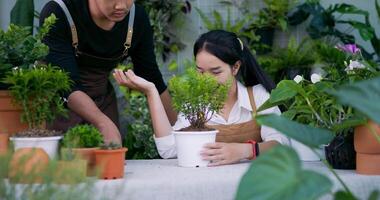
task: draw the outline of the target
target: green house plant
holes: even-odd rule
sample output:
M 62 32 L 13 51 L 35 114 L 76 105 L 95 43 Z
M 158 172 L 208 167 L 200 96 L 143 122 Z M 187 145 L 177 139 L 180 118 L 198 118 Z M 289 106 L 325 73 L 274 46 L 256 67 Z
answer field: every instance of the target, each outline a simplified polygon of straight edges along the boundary
M 251 164 L 250 168 L 242 178 L 237 192 L 236 199 L 290 199 L 294 200 L 311 199 L 319 199 L 324 195 L 331 194 L 334 199 L 350 199 L 355 200 L 359 198 L 353 194 L 345 183 L 328 164 L 325 160 L 323 160 L 327 167 L 336 178 L 344 190 L 333 187 L 333 182 L 325 175 L 308 170 L 302 169 L 301 163 L 296 153 L 290 147 L 278 146 L 273 149 L 269 152 L 261 156 Z M 350 105 L 364 114 L 373 121 L 380 123 L 380 110 L 377 102 L 380 101 L 380 80 L 377 76 L 377 78 L 357 83 L 349 84 L 339 88 L 332 94 L 337 97 L 342 105 Z M 292 121 L 283 116 L 268 115 L 255 117 L 260 124 L 272 127 L 310 147 L 315 148 L 331 140 L 333 135 L 329 130 L 318 128 Z M 367 197 L 370 200 L 379 198 L 379 191 L 374 191 Z M 371 138 L 376 141 L 380 144 L 380 136 Z M 261 182 L 255 187 L 251 186 L 257 182 Z M 379 136 L 380 132 L 376 132 Z
M 70 155 L 72 154 L 74 158 L 82 159 L 87 161 L 87 174 L 90 176 L 95 175 L 95 150 L 99 148 L 103 141 L 103 137 L 99 130 L 94 127 L 94 126 L 86 124 L 81 125 L 77 125 L 69 129 L 65 134 L 63 138 L 61 154 L 62 156 L 66 155 Z
M 101 145 L 100 149 L 96 150 L 95 151 L 96 165 L 100 171 L 99 177 L 103 179 L 116 179 L 123 178 L 124 176 L 124 167 L 125 155 L 128 149 L 123 147 L 119 144 L 111 142 L 106 144 Z
M 297 75 L 302 75 L 306 77 L 310 74 L 312 66 L 317 60 L 316 54 L 312 51 L 313 47 L 312 41 L 306 38 L 304 39 L 298 45 L 295 38 L 291 37 L 286 48 L 276 48 L 268 55 L 259 57 L 259 61 L 260 65 L 270 74 L 273 80 L 277 83 L 284 79 L 293 79 Z
M 202 74 L 196 71 L 194 66 L 186 71 L 185 75 L 173 77 L 169 82 L 169 88 L 172 93 L 173 105 L 174 109 L 183 115 L 190 122 L 190 126 L 182 129 L 173 131 L 176 141 L 178 160 L 178 165 L 186 167 L 202 167 L 207 165 L 209 161 L 203 161 L 199 153 L 205 143 L 215 142 L 215 138 L 218 131 L 207 128 L 206 124 L 214 113 L 218 112 L 223 107 L 228 91 L 230 84 L 219 84 L 215 77 L 209 74 Z
M 360 54 L 360 50 L 354 45 L 347 45 L 338 47 L 345 51 L 346 57 L 344 63 L 333 65 L 327 65 L 323 67 L 324 72 L 324 76 L 313 74 L 310 81 L 304 79 L 300 76 L 295 77 L 295 81 L 291 80 L 284 80 L 279 83 L 276 89 L 273 90 L 269 100 L 257 111 L 276 105 L 282 105 L 287 109 L 282 115 L 297 122 L 310 125 L 314 127 L 329 129 L 337 135 L 336 139 L 341 140 L 340 136 L 348 136 L 343 141 L 349 142 L 347 144 L 350 148 L 340 153 L 348 157 L 354 157 L 353 144 L 353 128 L 364 121 L 362 117 L 353 111 L 352 107 L 339 104 L 336 98 L 332 95 L 326 92 L 326 90 L 335 90 L 337 86 L 346 83 L 350 83 L 374 77 L 379 74 L 379 69 L 372 67 L 369 63 L 364 60 Z M 351 163 L 345 162 L 347 166 L 333 166 L 339 168 L 355 168 L 354 159 Z M 328 150 L 331 144 L 337 143 L 329 140 L 330 144 L 326 149 Z M 331 157 L 327 150 L 326 157 Z M 334 161 L 333 157 L 328 161 Z M 341 147 L 343 143 L 339 143 Z
M 21 106 L 17 105 L 14 105 L 12 98 L 9 92 L 9 84 L 4 83 L 3 81 L 7 74 L 11 73 L 12 68 L 16 67 L 24 69 L 30 68 L 36 60 L 40 60 L 46 56 L 48 52 L 48 47 L 41 42 L 41 39 L 48 33 L 50 26 L 55 22 L 54 16 L 50 17 L 36 35 L 31 35 L 31 27 L 23 27 L 11 24 L 6 31 L 0 29 L 0 102 L 2 106 L 0 108 L 0 121 L 5 122 L 0 124 L 0 134 L 2 134 L 2 138 L 8 138 L 4 136 L 15 134 L 14 133 L 24 130 L 28 127 L 26 123 L 21 123 L 20 119 L 22 110 Z

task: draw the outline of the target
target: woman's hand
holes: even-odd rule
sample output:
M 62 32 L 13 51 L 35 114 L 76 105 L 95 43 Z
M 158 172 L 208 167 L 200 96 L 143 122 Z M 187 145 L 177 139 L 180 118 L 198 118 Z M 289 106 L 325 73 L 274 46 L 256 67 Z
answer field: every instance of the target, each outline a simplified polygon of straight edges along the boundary
M 137 90 L 147 95 L 150 92 L 156 90 L 155 86 L 153 83 L 146 80 L 134 74 L 135 73 L 131 70 L 127 70 L 129 71 L 125 72 L 119 69 L 115 69 L 115 71 L 113 74 L 114 77 L 118 84 L 121 85 L 125 86 L 131 89 Z
M 204 146 L 204 150 L 201 151 L 201 155 L 204 160 L 206 160 L 211 161 L 209 165 L 210 166 L 214 166 L 230 164 L 239 162 L 240 160 L 245 159 L 250 157 L 252 153 L 252 148 L 251 144 L 241 143 L 222 143 L 216 142 L 218 143 L 209 143 Z

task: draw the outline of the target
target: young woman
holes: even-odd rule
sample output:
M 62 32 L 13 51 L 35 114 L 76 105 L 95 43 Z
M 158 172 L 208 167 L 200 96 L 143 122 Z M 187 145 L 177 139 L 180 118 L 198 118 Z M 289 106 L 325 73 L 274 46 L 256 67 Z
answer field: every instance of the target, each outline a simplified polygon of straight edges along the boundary
M 277 144 L 288 144 L 288 139 L 283 135 L 277 131 L 265 126 L 259 127 L 251 117 L 256 108 L 262 105 L 269 97 L 269 93 L 275 86 L 273 82 L 266 76 L 264 72 L 259 66 L 247 47 L 245 47 L 240 39 L 233 33 L 220 30 L 215 30 L 201 35 L 194 45 L 194 54 L 198 71 L 201 73 L 209 73 L 215 76 L 220 83 L 224 83 L 232 77 L 233 81 L 223 108 L 217 115 L 216 113 L 206 125 L 213 127 L 219 130 L 215 143 L 207 144 L 201 154 L 205 160 L 210 160 L 210 166 L 213 166 L 234 163 L 244 159 L 249 159 L 255 157 L 253 149 L 256 146 L 256 151 L 264 152 L 271 148 Z M 135 75 L 133 71 L 129 70 L 125 73 L 119 70 L 114 73 L 115 78 L 119 84 L 143 92 L 147 97 L 151 115 L 154 131 L 154 138 L 160 156 L 164 158 L 171 158 L 176 157 L 176 149 L 174 137 L 171 132 L 189 126 L 189 122 L 180 114 L 176 123 L 172 128 L 160 99 L 159 94 L 153 83 L 149 82 L 142 78 Z M 279 107 L 274 107 L 261 112 L 258 114 L 273 113 L 280 114 Z M 258 142 L 258 145 L 252 146 L 253 141 Z

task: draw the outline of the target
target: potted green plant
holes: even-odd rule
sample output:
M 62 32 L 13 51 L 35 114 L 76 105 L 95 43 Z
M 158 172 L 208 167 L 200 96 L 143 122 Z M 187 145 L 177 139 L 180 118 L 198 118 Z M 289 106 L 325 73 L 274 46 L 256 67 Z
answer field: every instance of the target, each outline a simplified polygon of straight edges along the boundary
M 310 125 L 314 127 L 323 128 L 330 130 L 338 136 L 343 135 L 351 137 L 351 150 L 346 150 L 340 154 L 346 154 L 346 159 L 355 155 L 353 149 L 352 138 L 353 128 L 363 122 L 361 116 L 354 112 L 351 106 L 342 106 L 332 94 L 326 92 L 326 90 L 334 91 L 340 84 L 355 82 L 373 77 L 378 74 L 378 70 L 365 61 L 360 54 L 360 50 L 354 45 L 346 45 L 338 47 L 347 54 L 345 64 L 327 65 L 323 67 L 324 75 L 313 74 L 309 81 L 300 76 L 296 76 L 294 80 L 284 80 L 280 82 L 266 103 L 258 109 L 258 111 L 276 105 L 282 105 L 287 109 L 282 115 L 297 122 Z M 307 160 L 320 159 L 316 156 L 311 157 L 305 157 L 303 153 L 308 151 L 306 146 L 304 148 L 295 141 L 296 146 L 302 160 Z M 333 165 L 333 167 L 342 168 L 355 168 L 354 160 L 351 159 L 350 164 L 347 160 L 342 166 Z M 333 156 L 327 153 L 326 156 L 331 163 L 336 159 Z M 330 141 L 330 146 L 336 142 Z M 310 155 L 314 155 L 310 151 Z M 337 48 L 335 51 L 339 51 Z
M 229 88 L 229 84 L 220 84 L 211 74 L 202 74 L 196 71 L 194 66 L 193 68 L 189 68 L 184 76 L 174 76 L 169 82 L 169 88 L 172 93 L 173 103 L 174 108 L 180 113 L 184 115 L 186 119 L 190 121 L 190 126 L 182 129 L 173 131 L 175 138 L 179 165 L 185 167 L 205 167 L 210 162 L 202 160 L 200 153 L 204 144 L 215 142 L 216 135 L 218 131 L 207 127 L 206 124 L 214 113 L 218 112 L 223 107 Z
M 17 67 L 20 69 L 27 69 L 34 65 L 36 60 L 42 60 L 48 53 L 48 47 L 40 41 L 48 32 L 55 20 L 55 16 L 49 17 L 36 35 L 31 35 L 31 27 L 23 27 L 11 24 L 6 31 L 0 30 L 0 104 L 2 105 L 0 108 L 0 121 L 5 122 L 0 124 L 0 134 L 7 134 L 1 136 L 11 135 L 19 131 L 25 130 L 28 128 L 28 124 L 20 122 L 20 118 L 22 111 L 22 106 L 13 104 L 12 98 L 8 89 L 10 85 L 3 82 L 4 77 L 11 72 L 13 68 Z
M 97 168 L 100 170 L 99 177 L 103 179 L 116 179 L 123 178 L 124 176 L 124 167 L 125 155 L 128 149 L 116 143 L 110 142 L 111 143 L 104 144 L 97 150 L 95 150 L 95 154 L 96 164 Z
M 62 144 L 61 155 L 65 155 L 66 154 L 70 155 L 72 153 L 74 157 L 79 159 L 83 159 L 87 161 L 87 175 L 95 175 L 95 155 L 94 151 L 99 148 L 103 141 L 103 137 L 99 130 L 94 127 L 94 126 L 86 124 L 82 125 L 77 125 L 69 129 L 64 135 Z
M 287 15 L 290 10 L 294 7 L 298 0 L 264 0 L 264 8 L 260 9 L 258 13 L 256 14 L 256 18 L 250 26 L 250 28 L 254 30 L 256 35 L 260 36 L 259 45 L 257 49 L 257 53 L 262 54 L 269 52 L 271 50 L 273 42 L 275 30 L 279 28 L 284 32 L 287 28 L 288 24 L 287 19 Z

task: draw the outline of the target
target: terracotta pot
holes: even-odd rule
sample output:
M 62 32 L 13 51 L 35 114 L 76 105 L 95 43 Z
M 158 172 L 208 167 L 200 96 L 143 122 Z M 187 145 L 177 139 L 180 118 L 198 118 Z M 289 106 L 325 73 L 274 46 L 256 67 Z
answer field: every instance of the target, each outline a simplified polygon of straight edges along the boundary
M 58 161 L 57 164 L 56 171 L 54 174 L 54 182 L 60 184 L 73 184 L 78 183 L 84 180 L 85 180 L 87 172 L 87 162 L 86 160 L 78 159 L 73 159 L 75 160 L 67 161 Z
M 75 157 L 81 159 L 86 160 L 87 162 L 87 176 L 95 176 L 96 174 L 96 169 L 95 154 L 95 150 L 100 149 L 98 148 L 73 148 L 72 150 Z M 67 148 L 64 148 L 60 151 L 66 152 L 64 151 L 68 151 L 68 149 Z
M 0 90 L 0 133 L 7 133 L 11 135 L 17 132 L 25 130 L 29 127 L 26 123 L 21 123 L 21 118 L 22 108 L 18 106 L 13 105 L 12 98 L 10 95 L 9 91 L 5 90 Z
M 9 145 L 9 134 L 5 133 L 0 133 L 0 156 L 2 155 L 6 155 L 8 151 Z
M 9 178 L 11 182 L 27 184 L 28 183 L 43 183 L 43 174 L 46 170 L 49 162 L 49 157 L 47 153 L 43 149 L 39 148 L 21 148 L 16 151 L 13 155 L 10 162 L 9 173 Z
M 123 178 L 124 176 L 124 167 L 125 155 L 128 149 L 126 148 L 120 148 L 122 149 L 110 150 L 95 150 L 96 165 L 100 171 L 99 176 L 99 178 L 104 179 L 114 179 Z
M 355 128 L 354 143 L 357 154 L 356 157 L 356 169 L 357 173 L 362 174 L 376 175 L 380 175 L 380 143 L 366 126 L 359 126 Z M 377 135 L 380 136 L 380 126 L 373 121 L 369 121 L 368 124 L 370 126 L 374 129 Z

